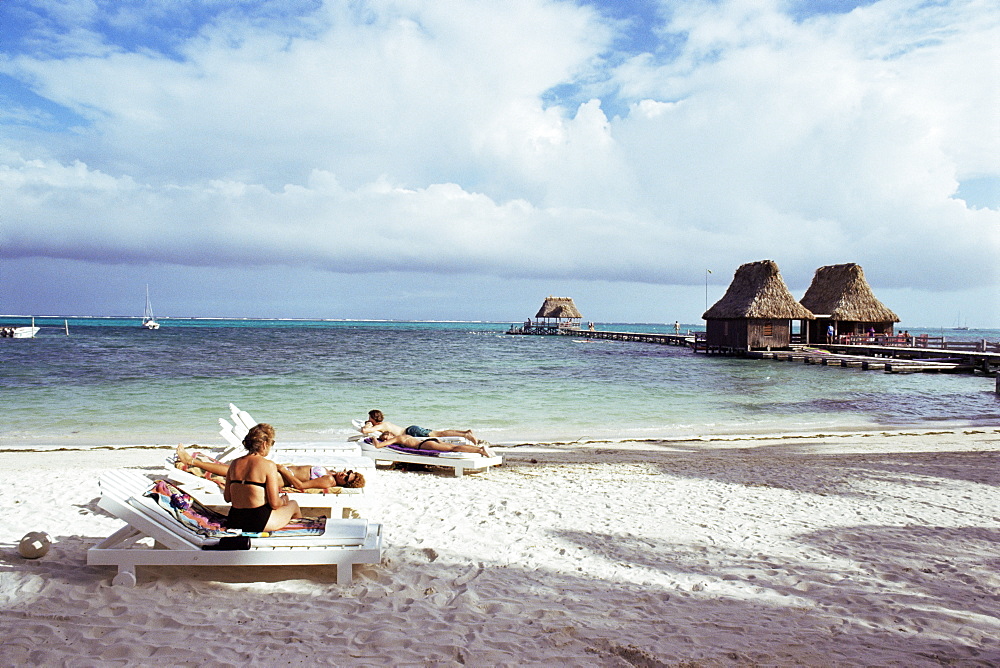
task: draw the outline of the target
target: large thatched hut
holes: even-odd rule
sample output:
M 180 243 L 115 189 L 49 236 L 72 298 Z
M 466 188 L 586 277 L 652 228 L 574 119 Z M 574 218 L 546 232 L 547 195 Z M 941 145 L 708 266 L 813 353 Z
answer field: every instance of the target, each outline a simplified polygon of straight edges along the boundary
M 828 327 L 833 326 L 833 336 L 840 337 L 846 335 L 868 335 L 873 329 L 876 335 L 892 335 L 895 323 L 900 321 L 899 317 L 876 298 L 865 278 L 862 268 L 854 263 L 824 266 L 816 270 L 813 280 L 800 303 L 817 317 L 808 327 L 808 341 L 814 343 L 828 342 Z
M 772 259 L 744 264 L 738 268 L 725 295 L 702 316 L 706 321 L 706 342 L 708 351 L 729 352 L 757 349 L 788 347 L 792 341 L 792 320 L 813 320 L 814 315 L 792 296 L 782 278 L 776 263 Z
M 556 297 L 548 296 L 537 313 L 535 326 L 544 327 L 569 328 L 580 328 L 582 316 L 571 298 Z

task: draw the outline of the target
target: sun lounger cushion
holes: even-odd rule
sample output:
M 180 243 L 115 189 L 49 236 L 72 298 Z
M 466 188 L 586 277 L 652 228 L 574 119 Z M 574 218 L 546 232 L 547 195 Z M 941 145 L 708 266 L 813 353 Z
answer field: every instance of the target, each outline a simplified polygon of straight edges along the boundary
M 408 454 L 437 457 L 450 458 L 473 458 L 480 457 L 479 453 L 455 452 L 444 451 L 409 448 L 396 445 L 386 446 L 389 449 Z
M 465 459 L 482 457 L 479 453 L 444 451 L 410 448 L 398 445 L 388 445 L 384 449 L 407 454 L 432 457 Z M 370 452 L 379 450 L 374 445 L 371 438 L 367 438 L 363 440 L 363 450 Z

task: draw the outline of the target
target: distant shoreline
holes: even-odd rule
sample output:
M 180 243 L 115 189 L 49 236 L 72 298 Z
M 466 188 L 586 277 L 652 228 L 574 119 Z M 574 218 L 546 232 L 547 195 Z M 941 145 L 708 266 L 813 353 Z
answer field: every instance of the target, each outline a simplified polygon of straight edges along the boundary
M 158 316 L 157 321 L 187 322 L 296 323 L 352 323 L 375 324 L 427 324 L 508 325 L 512 323 L 523 322 L 523 316 L 500 320 L 410 319 L 292 317 L 227 316 Z M 141 321 L 142 315 L 60 315 L 0 314 L 0 319 L 70 320 L 89 321 Z M 984 327 L 956 328 L 952 326 L 925 326 L 901 324 L 895 327 L 896 331 L 951 333 L 955 336 L 968 336 L 972 339 L 983 338 L 975 332 L 986 332 L 1000 338 L 1000 328 Z M 665 322 L 604 322 L 594 321 L 595 327 L 623 326 L 636 327 L 666 327 L 673 328 L 674 324 Z M 696 323 L 680 323 L 682 329 L 703 330 L 705 326 L 704 321 Z

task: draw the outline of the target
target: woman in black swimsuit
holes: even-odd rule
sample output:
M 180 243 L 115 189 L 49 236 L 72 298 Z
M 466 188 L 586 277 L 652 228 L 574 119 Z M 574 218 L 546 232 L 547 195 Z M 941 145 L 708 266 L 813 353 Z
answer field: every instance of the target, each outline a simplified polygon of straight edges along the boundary
M 242 441 L 249 454 L 232 461 L 227 469 L 224 499 L 232 505 L 227 520 L 229 528 L 240 529 L 245 532 L 256 533 L 278 529 L 286 525 L 292 519 L 302 517 L 298 504 L 280 492 L 283 481 L 276 464 L 267 458 L 274 441 L 274 429 L 268 424 L 262 423 L 253 427 Z

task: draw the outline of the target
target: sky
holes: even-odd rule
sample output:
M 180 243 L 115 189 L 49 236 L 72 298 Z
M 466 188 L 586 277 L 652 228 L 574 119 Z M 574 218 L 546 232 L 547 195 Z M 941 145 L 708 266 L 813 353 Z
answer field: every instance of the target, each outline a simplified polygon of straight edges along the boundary
M 909 326 L 1000 327 L 1000 5 L 994 0 L 224 0 L 5 0 L 0 3 L 0 313 L 38 315 L 142 315 L 146 284 L 157 316 L 524 321 L 549 295 L 572 297 L 587 321 L 699 323 L 704 310 L 722 296 L 739 265 L 773 259 L 794 296 L 801 298 L 819 266 L 860 263 L 876 296 Z

